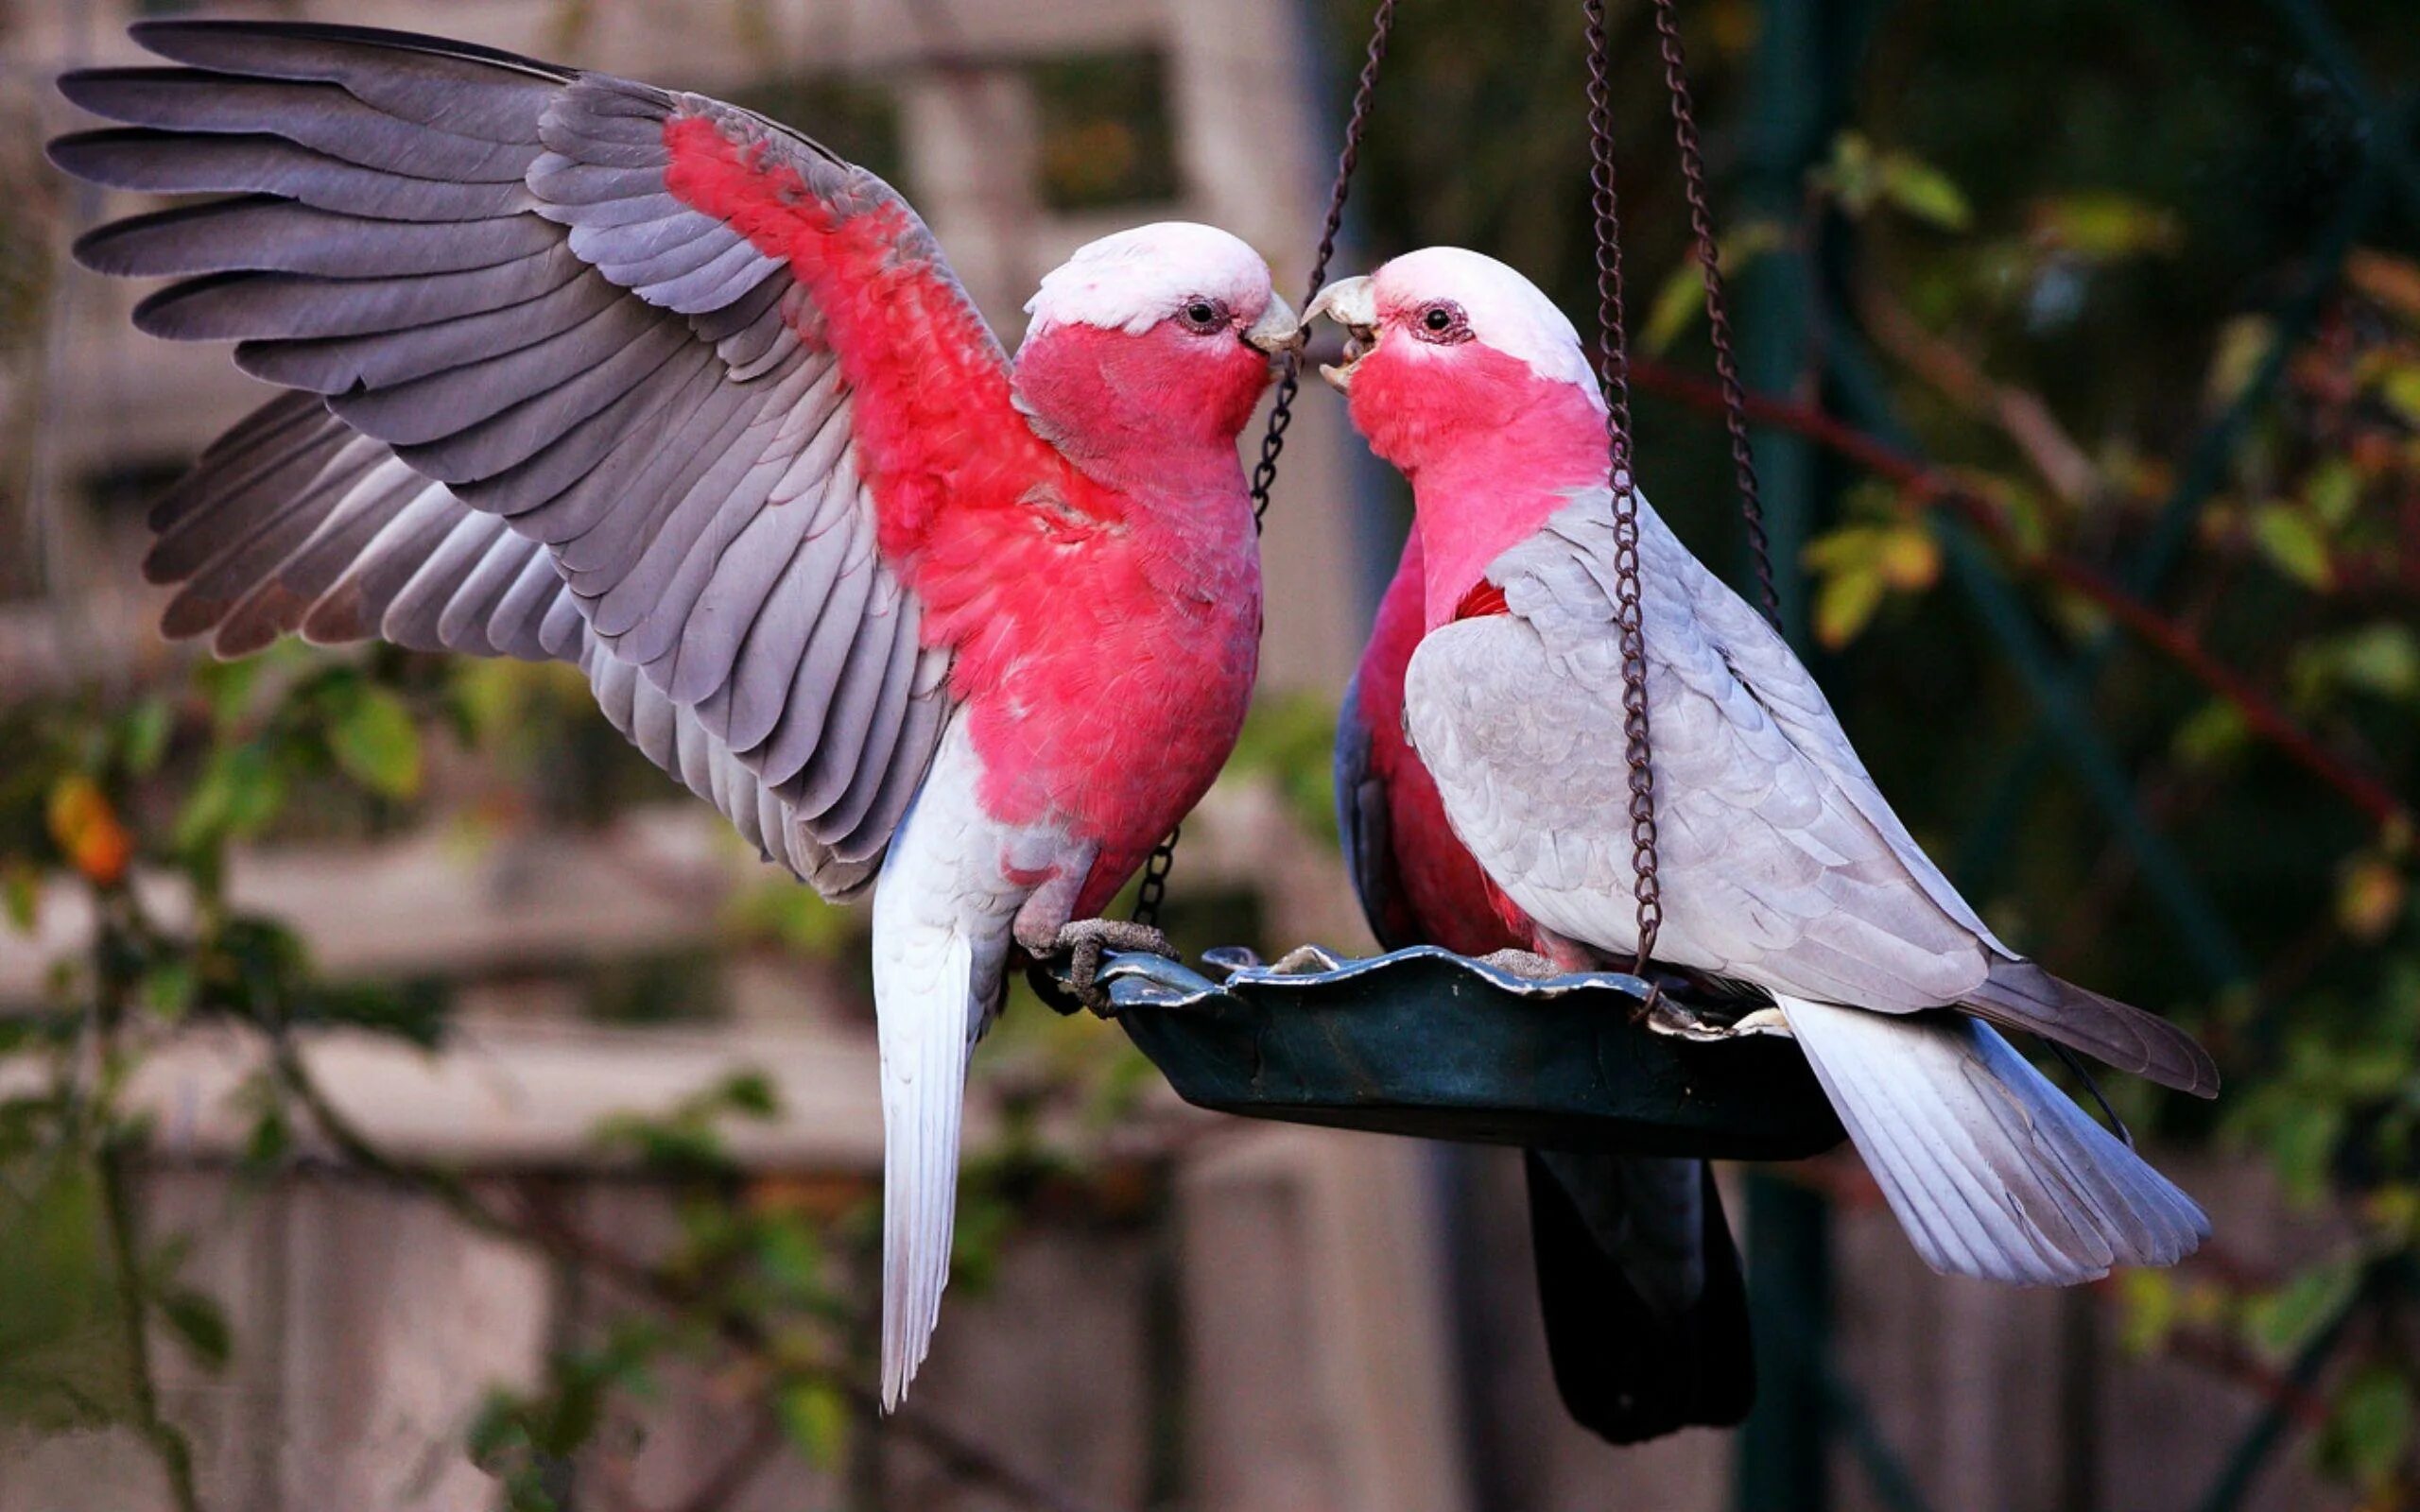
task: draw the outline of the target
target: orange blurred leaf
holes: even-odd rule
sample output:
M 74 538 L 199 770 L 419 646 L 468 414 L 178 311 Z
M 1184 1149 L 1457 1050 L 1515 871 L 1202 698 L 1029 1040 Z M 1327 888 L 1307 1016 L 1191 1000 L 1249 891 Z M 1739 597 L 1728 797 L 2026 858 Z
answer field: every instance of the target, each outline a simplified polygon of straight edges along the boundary
M 132 856 L 133 839 L 116 815 L 106 795 L 91 778 L 78 774 L 62 778 L 51 788 L 45 812 L 50 835 L 69 863 L 84 877 L 97 885 L 112 885 L 122 880 Z

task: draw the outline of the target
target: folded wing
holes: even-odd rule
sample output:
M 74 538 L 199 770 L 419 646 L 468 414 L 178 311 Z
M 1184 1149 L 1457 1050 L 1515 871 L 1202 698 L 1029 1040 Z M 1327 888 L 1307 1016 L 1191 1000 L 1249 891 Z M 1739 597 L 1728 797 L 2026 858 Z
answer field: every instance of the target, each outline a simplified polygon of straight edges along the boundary
M 1665 919 L 1658 955 L 1814 1000 L 1897 1013 L 1955 1005 L 2035 1030 L 2173 1087 L 2214 1091 L 2217 1078 L 2206 1053 L 2172 1025 L 2131 1006 L 2080 992 L 2016 991 L 2052 981 L 1996 939 L 1915 845 L 1867 775 L 1810 677 L 1766 625 L 1687 553 L 1651 511 L 1642 510 L 1642 567 Z M 1617 954 L 1633 949 L 1632 872 L 1610 494 L 1585 493 L 1489 569 L 1511 611 L 1446 627 L 1425 640 L 1409 672 L 1409 725 L 1465 841 L 1505 891 L 1548 929 Z

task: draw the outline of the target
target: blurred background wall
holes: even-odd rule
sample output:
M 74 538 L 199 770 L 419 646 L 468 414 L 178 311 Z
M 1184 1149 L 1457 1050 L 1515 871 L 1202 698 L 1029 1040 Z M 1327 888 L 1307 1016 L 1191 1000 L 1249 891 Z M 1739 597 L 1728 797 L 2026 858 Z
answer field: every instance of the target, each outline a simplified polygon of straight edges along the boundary
M 1925 1274 L 1852 1156 L 1726 1177 L 1757 1288 L 1766 1402 L 1754 1428 L 1614 1452 L 1564 1423 L 1537 1335 L 1516 1163 L 1496 1153 L 1219 1121 L 1179 1107 L 1113 1029 L 1017 1001 L 980 1057 L 958 1282 L 913 1403 L 883 1421 L 866 1400 L 879 1120 L 859 919 L 780 882 L 602 726 L 576 676 L 377 653 L 279 653 L 215 671 L 162 642 L 138 571 L 144 509 L 201 445 L 263 397 L 218 352 L 135 336 L 131 289 L 69 268 L 67 240 L 120 205 L 59 182 L 37 143 L 78 123 L 47 88 L 61 67 L 139 62 L 122 24 L 182 5 L 7 0 L 0 28 L 0 1512 L 537 1507 L 752 1512 L 843 1506 L 1271 1509 L 2290 1508 L 2414 1505 L 2411 1130 L 2420 982 L 2408 834 L 2262 733 L 2273 712 L 2350 770 L 2407 786 L 2420 711 L 2420 271 L 2410 112 L 2420 42 L 2402 5 L 1683 1 L 1752 387 L 1798 411 L 1756 437 L 1792 622 L 1887 791 L 2009 938 L 2207 1034 L 2231 1077 L 2217 1113 L 2110 1089 L 2163 1165 L 2211 1210 L 2220 1240 L 2184 1271 L 2063 1294 L 2012 1292 Z M 1355 0 L 462 0 L 255 7 L 251 12 L 416 27 L 721 95 L 794 124 L 891 179 L 917 203 L 1004 340 L 1037 276 L 1088 237 L 1148 218 L 1200 218 L 1241 233 L 1299 290 L 1369 12 Z M 1266 684 L 1238 761 L 1185 834 L 1171 906 L 1182 942 L 1368 946 L 1335 858 L 1324 766 L 1334 705 L 1407 513 L 1317 389 L 1301 404 L 1269 525 Z M 1357 192 L 1347 271 L 1411 245 L 1458 240 L 1517 262 L 1580 314 L 1589 298 L 1576 5 L 1409 0 Z M 1689 383 L 1706 369 L 1653 33 L 1643 7 L 1614 8 L 1646 480 L 1710 562 L 1738 561 L 1720 432 Z M 2114 625 L 2099 578 L 2241 676 L 2251 703 Z M 1878 473 L 1806 420 L 1826 415 L 1915 471 Z

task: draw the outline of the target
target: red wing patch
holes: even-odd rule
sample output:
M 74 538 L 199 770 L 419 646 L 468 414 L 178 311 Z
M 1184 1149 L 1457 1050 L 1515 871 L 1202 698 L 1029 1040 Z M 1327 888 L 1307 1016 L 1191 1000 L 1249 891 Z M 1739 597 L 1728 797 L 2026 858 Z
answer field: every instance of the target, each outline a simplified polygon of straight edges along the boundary
M 1454 622 L 1481 617 L 1509 614 L 1509 608 L 1503 588 L 1482 578 L 1467 592 L 1457 605 L 1452 618 Z

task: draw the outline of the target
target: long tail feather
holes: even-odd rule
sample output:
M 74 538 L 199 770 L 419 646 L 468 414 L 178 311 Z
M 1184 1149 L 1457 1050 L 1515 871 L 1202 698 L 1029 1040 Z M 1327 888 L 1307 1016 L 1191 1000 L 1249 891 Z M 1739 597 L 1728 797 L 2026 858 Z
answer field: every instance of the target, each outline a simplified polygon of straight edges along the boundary
M 2191 1252 L 2210 1233 L 2206 1217 L 2189 1198 L 2092 1120 L 1986 1024 L 1951 1012 L 1893 1016 L 1782 997 L 1779 1005 L 1849 1133 L 1919 1254 L 1937 1271 L 2031 1284 L 2069 1284 L 2100 1278 L 2115 1265 L 2167 1265 Z
M 909 927 L 877 942 L 875 978 L 886 1139 L 882 1298 L 882 1399 L 886 1412 L 898 1406 L 927 1352 L 948 1276 L 952 1246 L 960 1125 L 968 1054 L 981 1013 L 974 998 L 972 946 L 963 931 L 917 925 Z
M 1754 1368 L 1743 1278 L 1710 1169 L 1703 1161 L 1530 1151 L 1527 1170 L 1542 1315 L 1558 1391 L 1576 1421 L 1614 1444 L 1636 1443 L 1695 1424 L 1728 1426 L 1742 1421 L 1754 1400 Z

